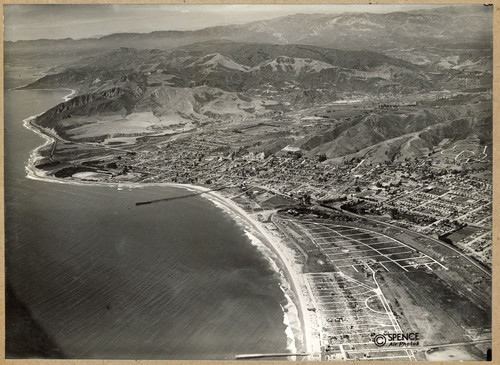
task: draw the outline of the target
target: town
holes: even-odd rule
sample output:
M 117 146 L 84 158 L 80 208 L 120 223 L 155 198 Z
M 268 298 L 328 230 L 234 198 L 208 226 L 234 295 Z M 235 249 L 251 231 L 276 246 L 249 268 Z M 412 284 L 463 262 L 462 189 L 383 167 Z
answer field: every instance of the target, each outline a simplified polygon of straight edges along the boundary
M 167 182 L 205 186 L 232 200 L 285 242 L 303 268 L 299 279 L 302 292 L 306 294 L 308 319 L 315 342 L 311 345 L 315 355 L 308 359 L 355 360 L 420 360 L 428 358 L 441 343 L 457 342 L 479 356 L 491 340 L 491 330 L 488 323 L 488 288 L 491 284 L 492 249 L 491 222 L 492 167 L 491 146 L 483 146 L 473 137 L 455 144 L 437 148 L 413 158 L 375 163 L 359 157 L 330 161 L 323 155 L 309 156 L 299 148 L 290 145 L 280 146 L 272 154 L 253 146 L 258 136 L 278 134 L 283 121 L 257 120 L 244 126 L 208 125 L 201 132 L 182 133 L 167 139 L 148 137 L 133 146 L 112 147 L 98 154 L 91 148 L 79 159 L 71 158 L 81 167 L 70 170 L 73 179 L 122 183 L 154 183 Z M 446 307 L 457 301 L 465 304 L 485 324 L 482 328 L 465 323 L 453 314 L 445 314 L 452 338 L 442 338 L 427 329 L 418 317 L 424 312 L 428 322 L 444 315 Z M 413 332 L 418 328 L 424 340 L 403 349 L 390 345 L 380 348 L 374 341 L 376 334 Z M 420 296 L 431 295 L 438 297 L 437 303 L 419 303 L 419 310 L 410 300 L 415 283 L 425 288 L 426 282 L 434 283 Z M 450 291 L 447 286 L 467 288 L 475 303 Z M 343 112 L 364 113 L 360 105 L 343 105 Z M 297 129 L 308 127 L 301 122 Z
M 399 162 L 367 164 L 359 157 L 337 163 L 326 161 L 323 155 L 307 158 L 299 148 L 286 146 L 276 153 L 268 155 L 264 152 L 254 152 L 237 138 L 242 135 L 231 130 L 215 130 L 206 132 L 181 135 L 176 138 L 158 143 L 144 143 L 132 153 L 113 154 L 101 157 L 96 161 L 87 158 L 86 167 L 108 165 L 104 178 L 110 182 L 131 181 L 147 183 L 168 182 L 195 184 L 211 187 L 228 187 L 223 193 L 229 196 L 244 194 L 248 207 L 256 206 L 252 210 L 289 207 L 298 203 L 326 205 L 365 215 L 422 233 L 431 235 L 450 242 L 469 254 L 486 266 L 491 267 L 491 197 L 492 191 L 491 176 L 491 146 L 479 146 L 478 141 L 472 140 L 458 144 L 446 151 L 438 149 L 427 155 Z M 260 133 L 270 133 L 274 126 L 260 122 L 245 128 L 253 134 L 257 128 Z

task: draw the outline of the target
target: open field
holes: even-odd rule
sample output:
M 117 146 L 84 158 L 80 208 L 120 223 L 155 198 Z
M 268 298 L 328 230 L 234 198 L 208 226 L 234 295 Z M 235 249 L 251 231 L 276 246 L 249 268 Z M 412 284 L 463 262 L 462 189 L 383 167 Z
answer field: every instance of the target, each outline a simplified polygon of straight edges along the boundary
M 470 358 L 481 358 L 483 351 L 477 347 L 491 340 L 491 313 L 486 296 L 478 297 L 479 293 L 464 293 L 463 288 L 464 281 L 459 270 L 464 264 L 459 256 L 450 255 L 444 246 L 429 245 L 427 241 L 392 230 L 382 230 L 378 224 L 368 229 L 368 224 L 354 221 L 335 221 L 311 217 L 293 217 L 278 213 L 280 228 L 287 232 L 295 232 L 296 241 L 309 253 L 309 272 L 304 274 L 314 301 L 314 309 L 322 326 L 321 337 L 322 344 L 325 348 L 325 359 L 402 360 L 426 360 L 428 349 L 443 346 L 461 346 L 465 344 Z M 374 336 L 381 334 L 418 332 L 420 337 L 418 344 L 402 348 L 378 347 L 374 344 Z M 484 278 L 475 281 L 475 286 L 488 285 L 488 280 Z M 467 316 L 463 316 L 462 309 L 467 311 Z M 303 239 L 296 232 L 303 232 Z
M 437 261 L 428 256 L 397 240 L 386 235 L 364 229 L 332 224 L 322 224 L 312 221 L 307 221 L 301 224 L 311 235 L 313 239 L 333 264 L 340 269 L 345 269 L 358 271 L 367 264 L 372 265 L 374 269 L 381 269 L 389 272 L 397 268 L 405 272 L 421 267 L 425 267 L 431 270 L 435 268 L 448 269 Z

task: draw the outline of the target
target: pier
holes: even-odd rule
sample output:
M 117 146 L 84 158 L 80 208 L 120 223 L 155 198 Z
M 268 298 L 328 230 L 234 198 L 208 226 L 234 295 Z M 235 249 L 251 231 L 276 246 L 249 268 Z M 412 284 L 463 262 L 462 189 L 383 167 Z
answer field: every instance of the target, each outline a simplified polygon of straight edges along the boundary
M 268 354 L 245 354 L 237 355 L 236 354 L 235 359 L 239 360 L 250 359 L 258 358 L 273 357 L 280 357 L 301 356 L 309 356 L 309 354 L 305 353 L 270 353 Z
M 215 191 L 219 191 L 224 189 L 228 187 L 227 186 L 223 186 L 223 187 L 216 188 L 198 192 L 177 196 L 165 198 L 146 201 L 136 202 L 135 204 L 136 206 L 145 205 L 161 202 L 187 198 L 196 196 Z

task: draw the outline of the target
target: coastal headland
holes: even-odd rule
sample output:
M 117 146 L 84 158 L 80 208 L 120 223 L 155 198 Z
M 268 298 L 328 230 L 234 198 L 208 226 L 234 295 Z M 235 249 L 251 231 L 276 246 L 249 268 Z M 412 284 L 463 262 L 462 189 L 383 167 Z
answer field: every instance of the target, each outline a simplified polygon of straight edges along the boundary
M 293 301 L 287 296 L 292 302 L 288 304 L 297 308 L 299 312 L 284 314 L 291 316 L 298 314 L 298 318 L 292 320 L 299 323 L 301 329 L 292 334 L 298 336 L 298 340 L 301 345 L 300 352 L 305 353 L 313 353 L 313 348 L 317 354 L 320 350 L 319 339 L 311 336 L 306 303 L 311 299 L 306 297 L 309 293 L 303 293 L 299 288 L 304 285 L 300 276 L 302 271 L 301 266 L 296 264 L 293 253 L 280 238 L 274 235 L 264 226 L 230 199 L 207 187 L 190 184 L 166 183 L 148 183 L 104 182 L 90 181 L 83 179 L 66 179 L 48 176 L 45 171 L 36 167 L 37 163 L 40 159 L 39 150 L 45 147 L 53 146 L 58 137 L 33 123 L 37 115 L 24 119 L 24 127 L 36 133 L 46 140 L 44 144 L 33 150 L 27 163 L 26 168 L 28 178 L 54 183 L 92 185 L 99 185 L 114 186 L 121 189 L 126 188 L 144 188 L 148 186 L 162 186 L 179 188 L 194 192 L 209 200 L 231 216 L 244 230 L 249 232 L 256 237 L 258 242 L 270 248 L 277 256 L 267 258 L 273 262 L 271 266 L 287 279 L 285 284 L 295 293 Z M 65 96 L 65 100 L 76 94 L 76 90 L 71 90 L 71 93 Z M 279 262 L 274 261 L 277 257 Z

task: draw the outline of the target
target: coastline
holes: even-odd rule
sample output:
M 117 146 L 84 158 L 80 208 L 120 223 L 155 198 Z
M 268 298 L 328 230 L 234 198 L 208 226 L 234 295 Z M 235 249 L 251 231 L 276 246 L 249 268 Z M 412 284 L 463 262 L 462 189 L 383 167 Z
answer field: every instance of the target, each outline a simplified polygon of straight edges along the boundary
M 63 100 L 66 102 L 68 101 L 77 94 L 77 90 L 68 88 L 25 88 L 30 85 L 29 83 L 24 85 L 23 85 L 9 89 L 8 88 L 9 91 L 24 90 L 67 90 L 71 91 L 69 95 L 64 96 Z
M 274 235 L 265 227 L 259 222 L 254 219 L 245 211 L 230 199 L 223 197 L 220 193 L 213 191 L 209 191 L 204 194 L 206 198 L 220 204 L 230 212 L 235 214 L 245 223 L 260 236 L 264 239 L 268 246 L 278 257 L 285 267 L 288 284 L 295 295 L 296 300 L 295 305 L 297 309 L 300 321 L 302 322 L 303 352 L 310 353 L 313 340 L 310 330 L 310 326 L 308 316 L 306 312 L 306 301 L 305 294 L 300 290 L 302 281 L 300 280 L 301 268 L 298 264 L 294 263 L 294 258 L 291 251 L 282 240 Z M 187 187 L 197 191 L 205 191 L 209 189 L 193 185 L 187 185 Z
M 46 142 L 31 151 L 29 160 L 25 167 L 28 179 L 64 184 L 102 186 L 121 188 L 142 188 L 150 186 L 161 186 L 179 188 L 200 193 L 202 197 L 210 201 L 219 208 L 229 214 L 234 221 L 241 227 L 252 245 L 257 246 L 257 248 L 269 262 L 270 266 L 280 278 L 279 286 L 283 292 L 287 304 L 282 308 L 284 313 L 284 323 L 286 327 L 287 349 L 292 353 L 297 353 L 296 344 L 298 338 L 302 344 L 299 352 L 310 353 L 313 340 L 306 307 L 306 302 L 305 294 L 300 290 L 302 282 L 300 278 L 302 267 L 295 262 L 292 250 L 278 237 L 273 234 L 261 223 L 257 221 L 247 212 L 230 199 L 223 196 L 219 193 L 208 188 L 196 185 L 162 182 L 164 183 L 98 182 L 67 180 L 49 176 L 42 170 L 35 167 L 36 163 L 40 158 L 39 151 L 56 140 L 39 128 L 30 123 L 42 113 L 23 119 L 23 126 L 43 138 Z M 64 97 L 65 102 L 76 94 L 76 90 L 70 89 L 64 89 L 72 92 Z M 292 323 L 301 327 L 299 331 L 292 329 Z M 262 248 L 267 248 L 275 256 L 274 258 Z M 295 300 L 291 299 L 287 291 L 290 291 Z M 275 262 L 276 258 L 284 265 L 279 265 Z M 297 319 L 289 317 L 294 314 Z M 279 266 L 283 266 L 283 272 Z M 295 336 L 292 340 L 291 335 Z

